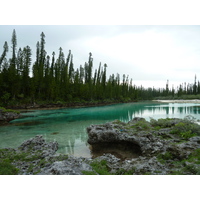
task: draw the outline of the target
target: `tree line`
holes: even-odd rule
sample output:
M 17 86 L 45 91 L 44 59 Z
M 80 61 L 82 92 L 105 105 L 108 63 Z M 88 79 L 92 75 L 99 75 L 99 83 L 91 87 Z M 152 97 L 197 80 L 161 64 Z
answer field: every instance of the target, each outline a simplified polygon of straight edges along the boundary
M 107 64 L 99 64 L 98 68 L 94 70 L 92 53 L 89 53 L 88 61 L 76 69 L 73 62 L 73 55 L 70 49 L 66 57 L 62 49 L 60 46 L 58 56 L 53 52 L 51 56 L 47 55 L 45 48 L 45 35 L 42 31 L 40 38 L 36 45 L 36 57 L 34 62 L 32 62 L 32 49 L 28 46 L 17 49 L 17 36 L 15 30 L 13 30 L 11 41 L 11 58 L 8 59 L 7 56 L 9 49 L 7 41 L 4 43 L 3 52 L 0 57 L 0 105 L 14 105 L 18 103 L 27 104 L 32 104 L 39 101 L 54 102 L 74 102 L 97 101 L 120 102 L 125 102 L 152 99 L 156 97 L 172 97 L 191 94 L 195 95 L 200 94 L 200 82 L 197 83 L 196 76 L 194 84 L 182 84 L 177 88 L 169 88 L 169 82 L 166 83 L 166 88 L 154 89 L 156 88 L 145 88 L 142 86 L 137 86 L 133 84 L 133 80 L 124 74 L 121 78 L 119 73 L 107 76 Z

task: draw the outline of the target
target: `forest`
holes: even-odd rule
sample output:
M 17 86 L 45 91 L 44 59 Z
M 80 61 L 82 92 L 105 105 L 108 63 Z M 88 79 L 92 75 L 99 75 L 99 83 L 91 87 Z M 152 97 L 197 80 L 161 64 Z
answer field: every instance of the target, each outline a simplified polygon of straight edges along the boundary
M 166 87 L 157 89 L 153 88 L 144 88 L 142 85 L 137 87 L 134 83 L 134 80 L 130 79 L 128 75 L 123 74 L 122 76 L 118 73 L 107 76 L 107 64 L 101 64 L 100 62 L 98 67 L 94 70 L 92 53 L 90 53 L 87 61 L 79 67 L 75 68 L 73 61 L 73 55 L 70 49 L 66 56 L 60 46 L 57 58 L 54 51 L 51 56 L 47 54 L 45 47 L 45 34 L 42 32 L 40 36 L 40 40 L 36 44 L 36 57 L 34 61 L 32 61 L 32 49 L 28 46 L 17 48 L 17 38 L 16 31 L 13 30 L 11 41 L 11 58 L 7 58 L 9 47 L 7 41 L 5 41 L 2 54 L 0 54 L 0 106 L 9 106 L 21 104 L 32 104 L 44 102 L 48 103 L 65 102 L 103 102 L 128 102 L 142 100 L 162 99 L 193 98 L 200 98 L 200 83 L 195 76 L 194 83 L 183 83 L 176 87 L 169 87 L 169 80 L 166 81 Z

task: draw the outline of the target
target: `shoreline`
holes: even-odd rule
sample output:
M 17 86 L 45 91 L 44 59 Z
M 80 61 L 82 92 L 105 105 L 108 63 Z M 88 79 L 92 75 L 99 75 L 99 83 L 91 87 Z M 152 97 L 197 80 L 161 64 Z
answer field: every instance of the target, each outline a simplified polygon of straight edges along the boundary
M 117 120 L 101 125 L 92 125 L 87 127 L 88 141 L 92 148 L 93 157 L 89 158 L 81 156 L 77 157 L 67 154 L 62 154 L 57 152 L 59 145 L 57 141 L 47 142 L 42 135 L 38 135 L 25 141 L 16 148 L 4 148 L 0 149 L 0 175 L 200 175 L 199 167 L 200 157 L 200 130 L 198 125 L 181 119 L 159 120 L 148 122 L 143 118 L 136 117 L 127 123 Z M 187 130 L 184 134 L 177 127 L 181 126 Z
M 129 102 L 93 102 L 79 103 L 75 103 L 57 104 L 40 104 L 30 105 L 12 106 L 8 106 L 7 108 L 20 111 L 38 110 L 52 110 L 56 109 L 71 108 L 79 108 L 90 107 L 103 106 L 119 104 L 124 103 L 134 103 L 138 101 L 131 101 Z
M 193 103 L 200 104 L 200 99 L 187 100 L 181 99 L 179 100 L 153 100 L 151 101 L 166 103 Z
M 103 106 L 119 104 L 126 103 L 132 103 L 143 102 L 141 101 L 130 101 L 126 102 L 94 102 L 76 103 L 77 102 L 62 104 L 58 103 L 41 104 L 27 105 L 9 106 L 5 108 L 8 109 L 12 109 L 18 111 L 24 112 L 28 112 L 34 110 L 51 110 L 69 108 L 77 108 L 94 107 Z M 175 100 L 148 100 L 153 102 L 170 103 L 191 103 L 200 104 L 200 99 L 185 100 L 183 99 L 179 99 Z

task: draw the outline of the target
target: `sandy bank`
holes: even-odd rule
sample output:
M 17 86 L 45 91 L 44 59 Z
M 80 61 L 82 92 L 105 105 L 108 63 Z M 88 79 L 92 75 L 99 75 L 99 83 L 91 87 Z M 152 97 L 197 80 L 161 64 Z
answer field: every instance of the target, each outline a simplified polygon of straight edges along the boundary
M 191 100 L 153 100 L 157 102 L 170 103 L 195 103 L 199 104 L 200 103 L 200 99 L 195 99 Z

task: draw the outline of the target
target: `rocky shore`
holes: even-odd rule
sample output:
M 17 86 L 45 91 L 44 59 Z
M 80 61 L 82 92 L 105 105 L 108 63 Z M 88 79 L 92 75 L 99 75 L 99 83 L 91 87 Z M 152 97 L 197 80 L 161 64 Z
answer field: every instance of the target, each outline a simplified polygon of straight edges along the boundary
M 21 110 L 32 110 L 37 109 L 51 109 L 68 108 L 73 108 L 90 107 L 100 106 L 116 104 L 120 103 L 137 102 L 135 101 L 107 101 L 101 100 L 103 101 L 95 101 L 77 102 L 71 102 L 65 103 L 61 102 L 53 103 L 40 103 L 26 104 L 22 104 L 16 105 L 8 106 L 6 107 L 10 109 Z
M 135 118 L 128 123 L 124 123 L 118 120 L 108 123 L 100 125 L 92 125 L 87 128 L 88 136 L 88 142 L 91 146 L 92 158 L 75 157 L 56 153 L 58 146 L 58 142 L 53 142 L 47 143 L 41 136 L 37 136 L 26 141 L 15 149 L 10 148 L 0 149 L 0 174 L 9 174 L 30 175 L 34 174 L 41 175 L 115 175 L 159 175 L 178 174 L 189 175 L 200 174 L 200 126 L 194 122 L 190 116 L 184 119 L 163 119 L 155 120 L 153 119 L 149 122 L 142 118 Z
M 20 117 L 20 113 L 12 110 L 8 110 L 1 108 L 0 109 L 0 125 L 8 124 L 10 121 L 16 119 Z

